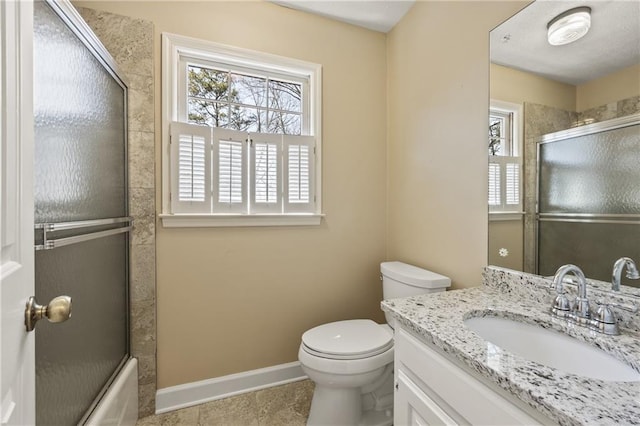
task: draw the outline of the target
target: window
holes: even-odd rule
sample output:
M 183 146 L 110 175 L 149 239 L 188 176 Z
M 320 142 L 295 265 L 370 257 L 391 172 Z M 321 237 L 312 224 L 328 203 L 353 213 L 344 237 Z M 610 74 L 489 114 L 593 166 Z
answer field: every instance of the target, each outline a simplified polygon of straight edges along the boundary
M 161 216 L 164 226 L 241 226 L 318 224 L 321 218 L 320 189 L 320 95 L 321 69 L 319 65 L 170 34 L 163 34 L 163 150 L 163 212 Z
M 490 111 L 489 134 L 490 138 L 489 143 L 489 155 L 509 156 L 515 150 L 513 146 L 513 129 L 512 125 L 514 113 L 492 109 Z
M 489 139 L 488 143 L 489 169 L 488 177 L 489 181 L 488 201 L 490 213 L 522 213 L 522 162 L 520 142 L 519 121 L 521 106 L 504 102 L 492 101 L 489 116 Z
M 183 65 L 187 71 L 186 103 L 180 102 L 178 114 L 191 123 L 256 132 L 288 134 L 299 135 L 303 133 L 303 127 L 307 118 L 303 113 L 303 96 L 308 96 L 304 80 L 287 81 L 281 78 L 277 79 L 267 73 L 259 76 L 238 74 L 225 69 L 220 64 L 194 65 L 186 60 Z M 186 107 L 186 113 L 179 110 Z

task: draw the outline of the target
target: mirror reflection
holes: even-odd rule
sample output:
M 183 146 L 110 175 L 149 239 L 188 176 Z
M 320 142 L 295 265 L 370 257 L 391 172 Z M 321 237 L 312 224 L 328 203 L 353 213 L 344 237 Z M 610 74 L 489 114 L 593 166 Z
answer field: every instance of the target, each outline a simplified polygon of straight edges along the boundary
M 580 266 L 589 278 L 610 281 L 614 260 L 626 255 L 640 263 L 640 7 L 636 1 L 543 1 L 537 0 L 493 30 L 490 35 L 491 49 L 489 133 L 488 147 L 489 187 L 489 264 L 544 275 L 553 275 L 560 265 L 570 263 Z M 640 280 L 623 279 L 622 284 L 640 287 Z M 565 31 L 561 24 L 568 21 L 571 27 Z

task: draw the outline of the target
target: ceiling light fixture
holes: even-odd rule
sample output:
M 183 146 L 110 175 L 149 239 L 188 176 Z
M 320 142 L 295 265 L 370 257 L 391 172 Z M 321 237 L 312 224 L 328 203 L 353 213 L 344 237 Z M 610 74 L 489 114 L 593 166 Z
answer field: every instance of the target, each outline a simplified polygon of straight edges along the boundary
M 557 16 L 547 24 L 548 31 L 547 34 L 548 42 L 554 46 L 567 44 L 576 41 L 585 35 L 589 30 L 591 22 L 591 8 L 587 7 L 579 7 L 568 10 Z

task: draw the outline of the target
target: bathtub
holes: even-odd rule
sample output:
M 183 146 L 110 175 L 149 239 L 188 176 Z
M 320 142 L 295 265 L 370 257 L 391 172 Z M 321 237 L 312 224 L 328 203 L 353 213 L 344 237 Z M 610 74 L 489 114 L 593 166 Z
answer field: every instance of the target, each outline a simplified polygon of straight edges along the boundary
M 127 362 L 89 418 L 85 424 L 92 426 L 134 426 L 138 417 L 138 372 L 137 359 L 131 358 Z

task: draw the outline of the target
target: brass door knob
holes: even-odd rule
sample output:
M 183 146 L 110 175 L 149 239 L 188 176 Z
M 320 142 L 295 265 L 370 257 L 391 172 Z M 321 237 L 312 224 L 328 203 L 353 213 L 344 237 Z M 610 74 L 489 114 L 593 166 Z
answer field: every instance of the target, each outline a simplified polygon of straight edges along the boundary
M 49 322 L 56 323 L 63 322 L 71 317 L 72 309 L 72 298 L 68 296 L 59 296 L 51 300 L 49 304 L 45 306 L 37 303 L 36 299 L 32 295 L 29 299 L 26 305 L 25 314 L 25 324 L 27 333 L 34 330 L 36 322 L 46 317 Z

